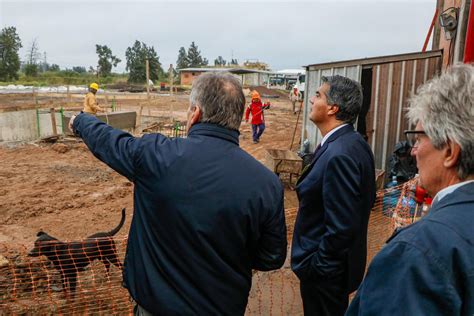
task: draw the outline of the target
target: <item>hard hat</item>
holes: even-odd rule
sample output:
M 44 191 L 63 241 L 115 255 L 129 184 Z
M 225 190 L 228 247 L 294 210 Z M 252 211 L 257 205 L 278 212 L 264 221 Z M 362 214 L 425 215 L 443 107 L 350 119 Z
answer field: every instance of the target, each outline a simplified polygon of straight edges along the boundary
M 260 99 L 260 94 L 255 90 L 254 89 L 251 93 L 252 100 L 253 99 Z
M 91 83 L 89 87 L 90 88 L 98 91 L 99 89 L 99 87 L 97 83 Z

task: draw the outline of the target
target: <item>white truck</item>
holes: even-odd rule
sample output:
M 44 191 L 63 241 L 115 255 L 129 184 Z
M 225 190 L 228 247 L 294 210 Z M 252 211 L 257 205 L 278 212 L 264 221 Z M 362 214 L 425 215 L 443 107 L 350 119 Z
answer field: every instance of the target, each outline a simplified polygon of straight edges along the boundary
M 297 80 L 294 87 L 296 87 L 301 95 L 301 100 L 305 99 L 304 98 L 305 85 L 306 73 L 306 72 L 302 72 L 297 74 Z

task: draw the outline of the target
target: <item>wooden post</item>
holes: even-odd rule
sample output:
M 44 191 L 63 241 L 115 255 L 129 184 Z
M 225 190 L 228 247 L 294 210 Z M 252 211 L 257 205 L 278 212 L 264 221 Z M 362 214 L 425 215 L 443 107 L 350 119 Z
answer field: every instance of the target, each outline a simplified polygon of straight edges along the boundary
M 37 103 L 37 97 L 36 88 L 34 85 L 32 90 L 33 92 L 33 101 L 36 105 Z
M 150 96 L 150 87 L 149 83 L 150 79 L 149 74 L 149 60 L 147 57 L 146 62 L 146 85 L 147 91 L 148 109 L 148 115 L 150 115 L 150 110 L 151 105 Z
M 174 95 L 173 94 L 173 84 L 174 76 L 173 74 L 174 70 L 172 64 L 170 64 L 170 66 L 168 70 L 169 74 L 170 93 L 170 96 Z M 174 114 L 173 103 L 171 99 L 170 101 L 170 118 L 171 122 L 173 122 L 173 118 Z
M 53 107 L 54 108 L 50 108 L 51 118 L 52 125 L 53 135 L 57 135 L 56 116 L 55 118 L 55 108 Z
M 71 103 L 71 100 L 70 87 L 71 86 L 67 85 L 67 97 L 68 103 Z
M 173 66 L 171 63 L 170 66 L 168 70 L 169 76 L 170 93 L 171 96 L 173 94 L 174 80 L 174 71 Z

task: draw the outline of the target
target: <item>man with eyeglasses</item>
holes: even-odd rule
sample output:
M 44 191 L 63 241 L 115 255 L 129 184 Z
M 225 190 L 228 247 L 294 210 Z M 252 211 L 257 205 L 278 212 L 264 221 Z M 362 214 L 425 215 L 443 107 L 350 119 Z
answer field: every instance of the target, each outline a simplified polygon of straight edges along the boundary
M 430 213 L 418 222 L 398 231 L 389 239 L 388 243 L 373 260 L 366 276 L 346 315 L 474 315 L 474 115 L 474 67 L 470 65 L 456 65 L 445 73 L 422 86 L 411 100 L 407 118 L 416 125 L 415 130 L 404 132 L 412 146 L 412 155 L 416 157 L 420 184 L 434 198 Z

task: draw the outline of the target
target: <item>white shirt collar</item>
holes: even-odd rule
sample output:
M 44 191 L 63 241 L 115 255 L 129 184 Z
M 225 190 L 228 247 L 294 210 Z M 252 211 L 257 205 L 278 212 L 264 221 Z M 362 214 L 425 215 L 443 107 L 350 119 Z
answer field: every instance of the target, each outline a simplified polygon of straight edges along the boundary
M 453 192 L 457 189 L 466 184 L 474 182 L 474 180 L 469 180 L 467 181 L 462 182 L 452 185 L 451 185 L 439 191 L 435 196 L 433 200 L 433 205 L 438 202 L 447 195 Z
M 321 144 L 321 148 L 322 147 L 328 138 L 338 130 L 347 125 L 349 124 L 346 123 L 344 124 L 343 124 L 333 129 L 326 134 L 323 138 L 320 144 Z

